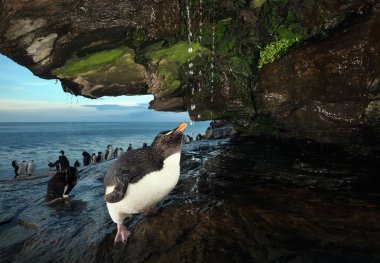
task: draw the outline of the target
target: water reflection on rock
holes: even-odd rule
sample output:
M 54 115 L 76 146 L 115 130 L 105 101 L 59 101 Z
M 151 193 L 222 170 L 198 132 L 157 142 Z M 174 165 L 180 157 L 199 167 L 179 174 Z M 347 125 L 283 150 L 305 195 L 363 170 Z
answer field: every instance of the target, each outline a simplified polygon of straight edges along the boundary
M 0 232 L 1 236 L 0 255 L 6 261 L 17 261 L 64 262 L 231 262 L 380 262 L 380 204 L 379 161 L 376 156 L 354 157 L 340 148 L 313 144 L 309 142 L 279 141 L 262 138 L 239 141 L 200 141 L 184 147 L 181 178 L 177 187 L 160 205 L 164 208 L 159 215 L 147 218 L 139 214 L 125 222 L 133 233 L 127 244 L 114 245 L 115 227 L 108 215 L 103 198 L 102 179 L 111 163 L 91 167 L 82 172 L 77 185 L 69 199 L 48 203 L 43 202 L 47 181 L 0 184 L 2 211 L 7 211 L 5 216 L 1 216 Z

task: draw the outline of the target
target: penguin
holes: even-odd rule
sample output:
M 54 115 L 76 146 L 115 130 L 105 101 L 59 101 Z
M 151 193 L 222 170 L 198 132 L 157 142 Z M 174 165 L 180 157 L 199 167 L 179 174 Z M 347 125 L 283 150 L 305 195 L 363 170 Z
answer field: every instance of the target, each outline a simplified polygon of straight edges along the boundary
M 92 164 L 96 163 L 96 155 L 94 152 L 91 157 L 91 162 Z
M 113 154 L 113 150 L 112 145 L 108 145 L 107 148 L 107 155 L 105 157 L 106 160 L 108 160 L 112 159 Z
M 183 133 L 187 126 L 187 123 L 182 123 L 172 130 L 161 132 L 156 136 L 151 146 L 134 150 L 128 151 L 119 157 L 113 164 L 108 171 L 104 179 L 105 193 L 105 199 L 108 211 L 111 218 L 117 225 L 117 233 L 115 237 L 115 243 L 120 242 L 126 242 L 130 233 L 123 223 L 124 219 L 134 214 L 143 212 L 147 214 L 154 210 L 154 206 L 170 193 L 177 183 L 179 179 L 180 169 L 181 143 L 183 138 Z
M 119 156 L 117 156 L 119 150 L 119 149 L 120 148 L 116 147 L 113 153 L 113 157 L 115 158 Z
M 102 152 L 98 152 L 98 156 L 97 154 L 95 161 L 97 163 L 101 162 L 102 158 Z
M 80 163 L 77 159 L 75 163 L 74 162 L 74 167 L 69 167 L 66 173 L 66 178 L 65 185 L 62 197 L 64 198 L 68 198 L 68 194 L 69 194 L 76 184 L 78 179 L 78 168 L 80 167 Z
M 106 160 L 106 156 L 108 155 L 108 151 L 106 149 L 104 153 L 103 151 L 101 154 L 101 160 L 100 161 L 102 162 Z
M 19 176 L 23 176 L 27 174 L 27 165 L 26 161 L 23 161 L 20 163 L 19 164 L 18 172 L 17 172 Z
M 19 167 L 19 163 L 15 160 L 13 160 L 12 163 L 12 167 L 14 168 L 14 172 L 15 174 L 14 178 L 18 178 L 16 177 L 20 175 L 18 173 Z
M 35 165 L 34 160 L 30 161 L 27 163 L 27 172 L 28 176 L 29 176 L 33 175 L 35 170 L 36 164 Z
M 132 144 L 128 144 L 130 145 L 128 146 L 127 151 L 129 151 L 133 150 L 133 148 Z
M 91 160 L 91 156 L 88 152 L 84 151 L 83 153 L 82 151 L 83 161 L 83 166 L 88 166 L 90 164 Z
M 66 171 L 62 171 L 58 170 L 54 176 L 49 180 L 48 185 L 46 197 L 46 201 L 50 201 L 59 198 L 67 198 L 69 193 L 70 193 L 76 184 L 77 183 L 78 175 L 78 168 L 80 165 L 79 161 L 75 161 L 74 167 L 68 167 Z
M 124 152 L 122 147 L 121 147 L 118 149 L 117 156 L 118 157 L 122 156 Z

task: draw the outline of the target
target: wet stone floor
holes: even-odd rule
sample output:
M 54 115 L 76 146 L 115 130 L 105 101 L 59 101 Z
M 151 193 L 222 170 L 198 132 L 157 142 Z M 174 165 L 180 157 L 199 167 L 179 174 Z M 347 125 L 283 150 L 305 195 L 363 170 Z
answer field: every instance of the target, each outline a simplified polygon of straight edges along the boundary
M 310 142 L 286 141 L 264 138 L 245 138 L 237 140 L 222 140 L 200 141 L 184 146 L 181 164 L 181 178 L 175 190 L 158 205 L 163 208 L 158 215 L 150 217 L 136 215 L 124 222 L 133 234 L 126 244 L 113 244 L 116 229 L 107 212 L 103 197 L 104 192 L 102 180 L 111 163 L 105 163 L 90 167 L 80 173 L 80 178 L 69 199 L 46 203 L 44 199 L 48 179 L 44 178 L 29 181 L 0 184 L 1 195 L 0 236 L 0 262 L 231 262 L 380 262 L 380 184 L 379 159 L 377 155 L 355 156 L 339 147 L 314 144 Z

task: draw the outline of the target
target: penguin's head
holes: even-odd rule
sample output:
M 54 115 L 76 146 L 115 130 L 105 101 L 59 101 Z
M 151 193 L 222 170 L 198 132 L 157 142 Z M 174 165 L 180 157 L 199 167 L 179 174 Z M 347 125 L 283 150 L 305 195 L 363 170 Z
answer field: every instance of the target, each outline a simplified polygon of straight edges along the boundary
M 186 123 L 180 123 L 175 129 L 161 132 L 156 136 L 151 146 L 156 152 L 160 152 L 163 157 L 165 158 L 175 153 L 180 152 L 182 139 L 184 135 L 183 134 L 184 130 L 186 129 L 187 125 Z

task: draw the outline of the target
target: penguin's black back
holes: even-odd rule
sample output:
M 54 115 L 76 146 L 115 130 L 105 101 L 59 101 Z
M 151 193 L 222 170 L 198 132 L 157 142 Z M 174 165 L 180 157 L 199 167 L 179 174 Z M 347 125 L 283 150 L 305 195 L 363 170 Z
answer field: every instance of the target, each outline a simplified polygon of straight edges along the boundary
M 156 153 L 152 147 L 145 147 L 123 153 L 114 163 L 107 173 L 104 179 L 105 186 L 110 186 L 122 182 L 125 186 L 130 183 L 136 183 L 146 175 L 152 172 L 157 171 L 162 169 L 164 160 L 160 155 Z

